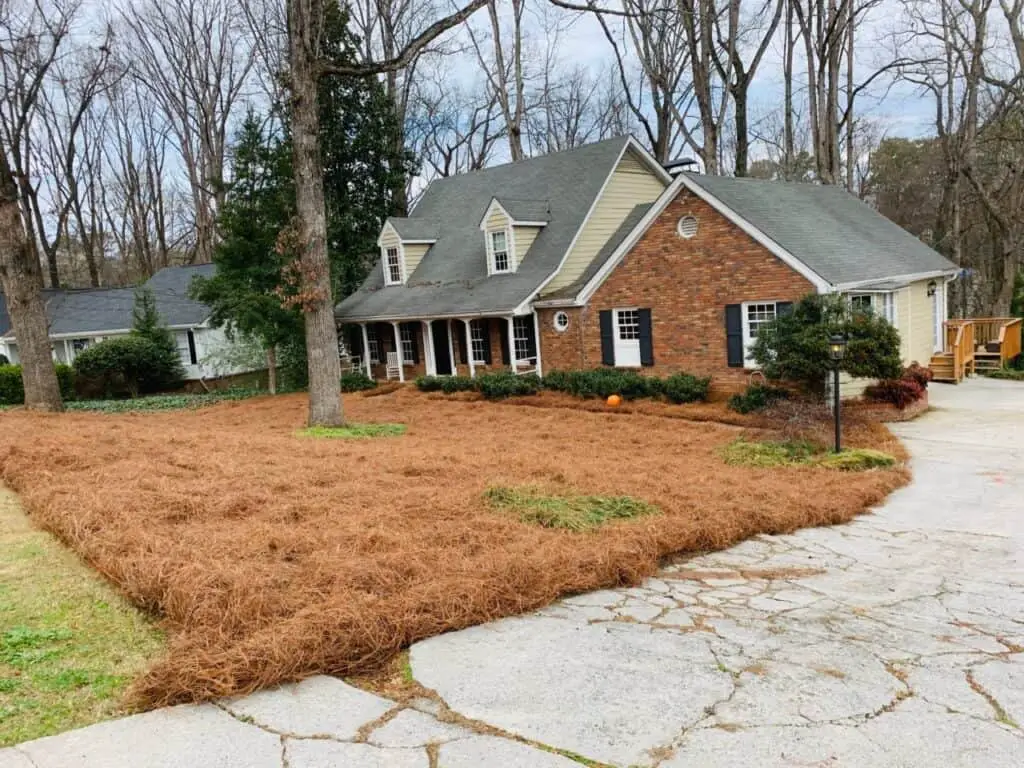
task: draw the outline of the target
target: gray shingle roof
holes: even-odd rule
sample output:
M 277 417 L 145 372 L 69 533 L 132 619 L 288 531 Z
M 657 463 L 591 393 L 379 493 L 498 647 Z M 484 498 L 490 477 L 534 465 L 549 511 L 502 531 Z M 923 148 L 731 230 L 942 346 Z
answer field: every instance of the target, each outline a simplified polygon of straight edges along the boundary
M 597 273 L 639 223 L 654 204 L 650 203 L 638 204 L 633 208 L 622 223 L 600 250 L 581 275 L 572 283 L 556 291 L 544 295 L 543 299 L 573 299 Z
M 201 325 L 210 315 L 209 306 L 188 298 L 188 291 L 195 276 L 211 277 L 217 272 L 214 264 L 195 265 L 164 268 L 151 277 L 146 284 L 154 293 L 158 311 L 164 323 L 170 326 Z
M 387 220 L 394 228 L 403 241 L 430 240 L 437 240 L 439 228 L 436 222 L 424 219 L 413 219 L 402 217 L 389 217 Z
M 136 287 L 108 288 L 49 290 L 43 291 L 50 334 L 56 336 L 76 334 L 87 335 L 110 331 L 128 331 L 132 326 Z M 189 286 L 196 275 L 212 276 L 217 268 L 212 264 L 163 268 L 144 284 L 152 289 L 160 318 L 167 326 L 199 326 L 210 316 L 208 305 L 188 299 Z M 9 322 L 4 326 L 6 314 L 2 296 L 0 296 L 0 336 L 10 331 Z
M 514 221 L 529 222 L 547 222 L 550 218 L 550 204 L 548 200 L 517 200 L 499 196 L 497 200 Z
M 337 305 L 336 314 L 342 320 L 396 319 L 508 313 L 530 298 L 559 265 L 629 138 L 621 137 L 562 152 L 438 180 L 431 184 L 407 220 L 439 222 L 438 238 L 403 286 L 384 286 L 382 270 L 378 262 L 360 289 Z M 488 276 L 484 238 L 479 229 L 479 221 L 493 198 L 530 201 L 550 200 L 549 219 L 514 274 Z
M 914 274 L 956 269 L 956 265 L 841 187 L 791 182 L 782 182 L 687 174 L 687 179 L 719 200 L 832 285 L 887 279 Z

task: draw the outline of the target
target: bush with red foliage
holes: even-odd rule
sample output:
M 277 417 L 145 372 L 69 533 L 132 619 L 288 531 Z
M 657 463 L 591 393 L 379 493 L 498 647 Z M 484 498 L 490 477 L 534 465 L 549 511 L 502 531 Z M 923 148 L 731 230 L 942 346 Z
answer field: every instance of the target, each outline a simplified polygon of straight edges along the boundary
M 910 380 L 915 382 L 923 389 L 927 389 L 928 384 L 933 378 L 933 373 L 930 368 L 923 366 L 916 362 L 912 362 L 904 371 L 901 377 L 902 380 Z
M 915 380 L 911 378 L 894 379 L 882 380 L 875 384 L 865 388 L 865 396 L 868 400 L 878 402 L 891 403 L 901 410 L 905 409 L 909 405 L 921 399 L 925 393 L 925 388 Z

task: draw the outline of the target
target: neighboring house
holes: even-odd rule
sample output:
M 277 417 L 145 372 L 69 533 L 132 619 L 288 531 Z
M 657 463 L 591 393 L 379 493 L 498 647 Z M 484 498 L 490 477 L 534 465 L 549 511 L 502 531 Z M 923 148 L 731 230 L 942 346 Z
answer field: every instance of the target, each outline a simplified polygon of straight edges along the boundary
M 469 373 L 505 366 L 520 372 L 617 366 L 664 374 L 680 371 L 713 376 L 717 385 L 742 386 L 756 367 L 748 352 L 758 328 L 810 292 L 848 294 L 853 305 L 867 307 L 889 319 L 900 332 L 904 362 L 927 362 L 942 347 L 947 306 L 946 283 L 957 274 L 956 266 L 840 187 L 683 174 L 672 177 L 633 139 L 623 138 L 433 182 L 408 218 L 387 220 L 380 235 L 381 261 L 360 289 L 337 306 L 338 321 L 350 325 L 346 341 L 357 362 L 375 377 L 384 378 L 390 352 L 391 375 Z
M 246 372 L 253 369 L 230 361 L 228 352 L 232 346 L 222 330 L 209 327 L 209 306 L 188 298 L 188 290 L 194 275 L 213 276 L 215 268 L 212 264 L 163 268 L 144 284 L 153 292 L 157 309 L 162 321 L 174 335 L 187 380 L 209 379 Z M 51 289 L 44 292 L 54 361 L 71 364 L 80 352 L 98 341 L 129 334 L 133 323 L 133 312 L 136 288 Z M 9 326 L 0 328 L 0 352 L 6 355 L 13 364 L 18 362 L 16 337 Z M 0 311 L 0 321 L 7 314 Z

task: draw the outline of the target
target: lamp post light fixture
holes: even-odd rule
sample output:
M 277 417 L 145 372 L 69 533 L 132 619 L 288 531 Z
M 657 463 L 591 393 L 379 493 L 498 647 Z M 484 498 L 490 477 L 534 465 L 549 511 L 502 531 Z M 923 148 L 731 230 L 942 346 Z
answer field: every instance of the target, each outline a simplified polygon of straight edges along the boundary
M 834 401 L 833 406 L 835 430 L 835 452 L 839 453 L 841 449 L 841 415 L 840 410 L 841 406 L 840 389 L 840 364 L 845 355 L 847 343 L 845 336 L 838 334 L 830 336 L 829 343 L 830 356 L 833 362 L 833 389 Z

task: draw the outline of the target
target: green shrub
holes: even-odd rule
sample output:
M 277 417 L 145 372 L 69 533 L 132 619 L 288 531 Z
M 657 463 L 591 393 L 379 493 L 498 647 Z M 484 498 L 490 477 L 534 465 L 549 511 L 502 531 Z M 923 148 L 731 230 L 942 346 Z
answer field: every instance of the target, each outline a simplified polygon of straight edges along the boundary
M 19 405 L 24 403 L 24 392 L 21 365 L 0 365 L 0 405 Z M 74 371 L 71 367 L 64 364 L 56 364 L 55 369 L 62 399 L 66 401 L 73 400 L 75 395 L 75 376 Z
M 442 391 L 442 384 L 445 377 L 421 375 L 415 379 L 415 385 L 420 391 L 427 392 Z
M 286 342 L 280 345 L 277 356 L 280 385 L 280 389 L 284 391 L 299 391 L 308 388 L 308 367 L 306 350 L 304 338 L 301 334 L 297 334 Z
M 727 406 L 732 410 L 745 414 L 763 410 L 776 402 L 790 397 L 790 392 L 784 388 L 761 384 L 753 384 L 742 393 L 734 394 L 728 401 Z
M 148 341 L 154 346 L 156 353 L 147 369 L 141 373 L 139 380 L 140 391 L 148 393 L 176 389 L 184 379 L 184 371 L 173 333 L 162 322 L 157 311 L 155 300 L 152 290 L 146 286 L 136 291 L 134 299 L 132 336 Z
M 75 396 L 75 371 L 72 366 L 65 364 L 56 364 L 55 369 L 62 400 L 66 401 L 73 400 Z
M 819 466 L 842 471 L 863 471 L 876 468 L 892 467 L 897 463 L 894 457 L 881 451 L 870 449 L 848 449 L 838 453 L 830 453 L 816 459 L 814 463 Z
M 699 377 L 683 373 L 677 373 L 669 376 L 661 382 L 661 391 L 665 398 L 673 403 L 679 404 L 706 400 L 709 392 L 711 377 Z
M 355 392 L 373 389 L 377 386 L 376 382 L 364 373 L 359 371 L 350 371 L 342 374 L 340 381 L 340 390 L 344 393 Z
M 6 366 L 10 364 L 10 362 L 7 356 L 1 353 L 0 354 L 0 366 Z
M 17 365 L 0 365 L 0 405 L 21 405 L 24 401 L 24 391 L 23 387 L 21 367 Z
M 531 374 L 525 375 L 516 375 L 510 372 L 496 372 L 482 375 L 476 378 L 476 388 L 486 399 L 502 399 L 510 397 L 536 394 L 540 388 L 540 379 L 536 376 Z
M 552 372 L 542 379 L 544 387 L 554 391 L 561 391 L 580 398 L 605 398 L 616 394 L 627 400 L 658 396 L 661 392 L 661 380 L 631 371 L 611 368 L 602 368 L 586 371 Z
M 795 305 L 791 313 L 779 316 L 775 320 L 760 327 L 750 353 L 770 380 L 796 382 L 809 391 L 819 393 L 824 391 L 826 378 L 834 369 L 829 350 L 829 337 L 837 333 L 847 338 L 846 352 L 839 368 L 854 377 L 876 379 L 897 379 L 902 373 L 899 333 L 883 318 L 868 312 L 852 312 L 842 296 L 813 294 L 806 297 Z
M 458 392 L 475 390 L 475 383 L 473 379 L 467 376 L 450 376 L 446 377 L 441 377 L 441 391 L 447 394 L 452 394 Z
M 75 360 L 74 368 L 77 375 L 94 383 L 109 396 L 127 395 L 135 397 L 144 392 L 149 392 L 169 381 L 174 372 L 167 368 L 169 360 L 163 350 L 151 341 L 139 335 L 131 335 L 109 339 L 93 345 L 82 351 Z
M 874 402 L 889 403 L 901 410 L 923 398 L 926 390 L 913 378 L 902 378 L 900 379 L 884 379 L 865 388 L 864 395 L 867 400 Z

